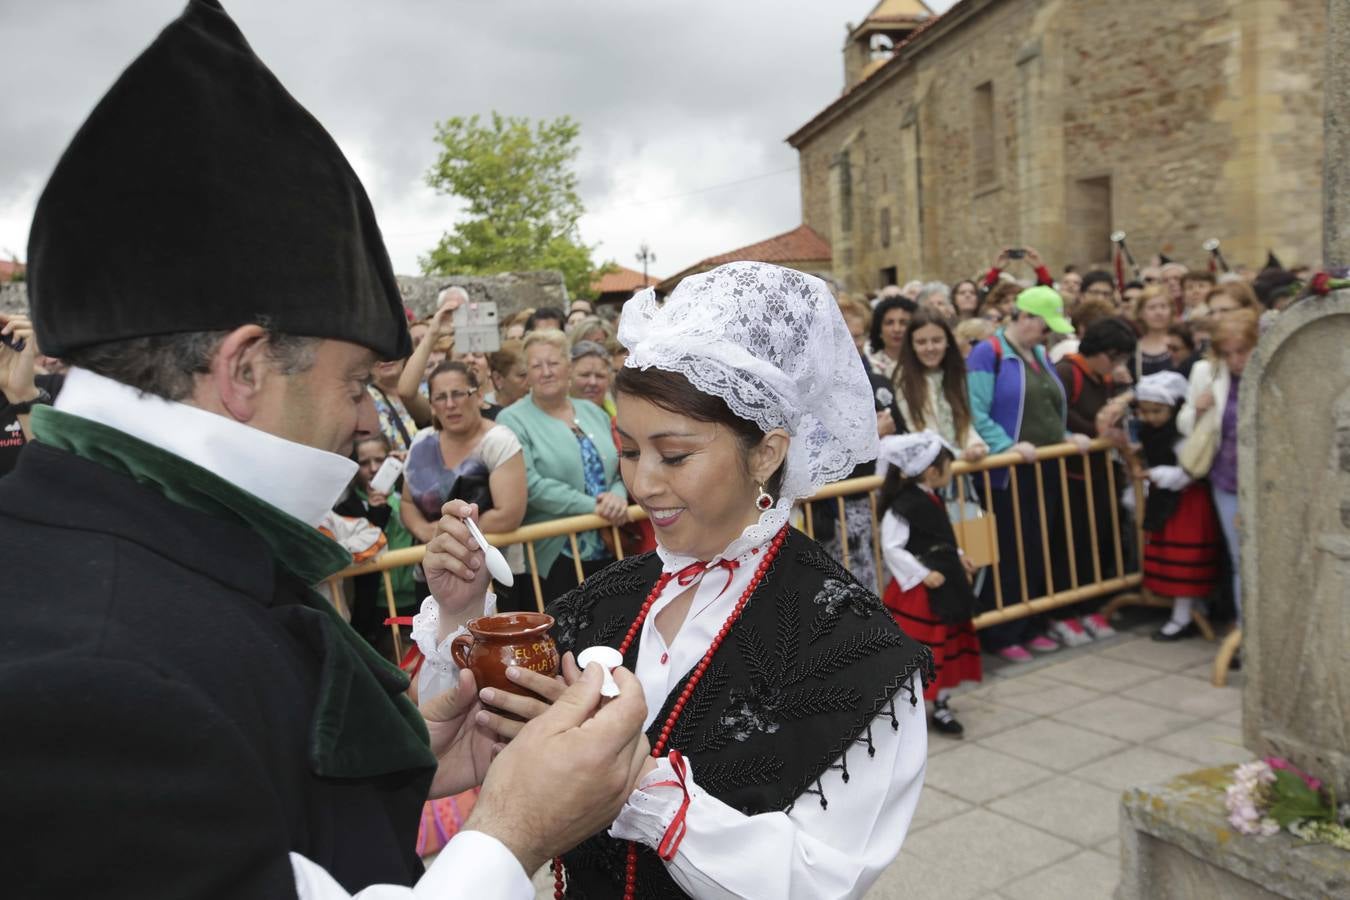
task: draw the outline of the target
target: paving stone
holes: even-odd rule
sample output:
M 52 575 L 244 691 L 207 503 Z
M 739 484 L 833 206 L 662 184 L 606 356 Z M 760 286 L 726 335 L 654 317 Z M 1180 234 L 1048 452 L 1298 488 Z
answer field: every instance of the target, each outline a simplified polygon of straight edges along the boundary
M 980 804 L 988 802 L 1049 778 L 1053 773 L 1047 769 L 975 744 L 969 744 L 929 760 L 925 780 L 926 788 L 931 786 L 970 803 Z
M 1180 672 L 1183 676 L 1195 678 L 1209 684 L 1212 677 L 1212 659 L 1210 661 L 1193 666 Z
M 1106 692 L 1114 692 L 1158 678 L 1160 674 L 1157 669 L 1107 658 L 1098 654 L 1081 657 L 1040 670 L 1042 676 L 1086 688 Z
M 1102 650 L 1101 656 L 1171 672 L 1179 672 L 1202 664 L 1211 663 L 1217 651 L 1217 643 L 1199 639 L 1170 642 L 1162 642 L 1149 639 L 1138 639 Z
M 1081 767 L 1073 772 L 1076 777 L 1112 790 L 1123 791 L 1131 787 L 1163 783 L 1176 776 L 1199 768 L 1194 761 L 1172 754 L 1140 746 L 1135 746 Z
M 1241 706 L 1232 710 L 1216 718 L 1215 721 L 1236 726 L 1238 729 L 1242 729 L 1243 713 Z
M 977 699 L 953 698 L 951 705 L 952 710 L 964 727 L 963 740 L 968 742 L 979 740 L 1031 721 L 1035 716 L 1031 713 L 998 702 L 982 701 Z M 930 734 L 930 745 L 933 738 Z
M 1116 839 L 1119 830 L 1120 808 L 1120 794 L 1068 776 L 1060 776 L 1000 799 L 988 805 L 988 809 L 1090 848 L 1103 841 Z
M 921 793 L 916 811 L 910 825 L 911 833 L 931 824 L 951 818 L 971 809 L 971 804 L 931 786 L 926 783 Z
M 975 809 L 941 823 L 933 825 L 909 837 L 905 845 L 905 851 L 927 861 L 941 864 L 947 873 L 959 870 L 976 879 L 986 890 L 993 891 L 1024 875 L 1074 855 L 1076 845 L 1009 818 L 981 809 Z
M 1044 766 L 1059 772 L 1069 772 L 1091 761 L 1120 751 L 1129 745 L 1114 738 L 1049 719 L 1040 719 L 981 741 L 981 745 L 996 753 Z
M 990 894 L 981 881 L 962 866 L 952 866 L 950 860 L 928 861 L 903 849 L 898 858 L 884 871 L 866 894 L 867 900 L 973 900 L 987 898 Z
M 1033 693 L 1058 684 L 1055 680 L 1045 678 L 1028 669 L 1024 670 L 1020 667 L 1007 667 L 1002 675 L 991 677 L 986 672 L 986 680 L 978 686 L 964 692 L 959 692 L 954 696 L 961 697 L 969 696 L 985 701 L 1002 701 L 1008 698 Z
M 1038 715 L 1045 716 L 1073 708 L 1102 696 L 1099 692 L 1074 685 L 1046 679 L 1043 688 L 1004 698 L 999 701 L 1003 705 Z
M 1246 762 L 1254 758 L 1252 753 L 1244 746 L 1240 725 L 1235 725 L 1216 720 L 1197 723 L 1193 726 L 1150 742 L 1150 747 L 1193 760 L 1205 767 L 1209 767 Z
M 1095 849 L 1099 852 L 1117 859 L 1120 857 L 1120 839 L 1117 833 L 1117 835 L 1099 844 Z
M 1163 707 L 1141 702 L 1117 695 L 1109 695 L 1055 715 L 1056 720 L 1088 729 L 1127 741 L 1140 743 L 1190 727 L 1200 721 L 1197 717 Z
M 1111 900 L 1120 875 L 1120 863 L 1118 859 L 1093 851 L 1084 851 L 1000 888 L 1000 893 L 1011 900 L 1098 900 Z
M 1125 697 L 1204 718 L 1213 718 L 1241 707 L 1241 690 L 1235 686 L 1215 687 L 1211 685 L 1197 685 L 1194 679 L 1174 674 L 1126 689 L 1122 692 Z

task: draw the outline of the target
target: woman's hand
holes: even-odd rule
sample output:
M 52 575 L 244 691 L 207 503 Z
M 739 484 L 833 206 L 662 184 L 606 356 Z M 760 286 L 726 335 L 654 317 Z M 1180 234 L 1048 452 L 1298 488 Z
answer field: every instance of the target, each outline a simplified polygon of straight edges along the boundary
M 8 316 L 0 315 L 0 333 L 8 337 L 16 343 L 21 340 L 25 342 L 24 348 L 18 352 L 8 345 L 0 344 L 0 390 L 11 403 L 28 402 L 39 395 L 34 378 L 37 353 L 33 327 L 27 315 L 16 314 Z
M 1214 407 L 1215 400 L 1212 389 L 1206 388 L 1195 400 L 1195 408 L 1198 413 L 1203 413 Z
M 879 437 L 883 437 L 895 434 L 897 430 L 896 424 L 893 415 L 889 409 L 884 409 L 877 412 L 877 428 Z
M 615 525 L 627 524 L 628 518 L 626 500 L 610 492 L 604 492 L 597 496 L 596 501 L 595 513 Z
M 374 508 L 387 506 L 387 494 L 368 489 L 367 496 L 367 502 L 370 507 Z
M 1025 249 L 1025 258 L 1032 267 L 1037 269 L 1043 267 L 1043 259 L 1036 249 L 1026 245 Z
M 441 520 L 435 525 L 433 537 L 427 542 L 427 551 L 423 563 L 429 589 L 443 612 L 450 614 L 461 613 L 475 603 L 481 604 L 487 591 L 489 577 L 483 552 L 472 537 L 462 519 L 470 514 L 477 520 L 478 506 L 459 500 L 451 500 L 443 506 Z
M 1069 434 L 1069 439 L 1078 449 L 1081 454 L 1087 454 L 1090 450 L 1093 439 L 1089 435 L 1078 433 Z
M 927 587 L 935 589 L 944 585 L 946 580 L 944 575 L 940 571 L 932 570 L 924 578 L 922 583 Z
M 974 564 L 969 558 L 963 555 L 961 558 L 961 563 L 968 579 L 972 579 L 977 572 L 979 567 Z
M 1034 463 L 1036 460 L 1036 448 L 1033 444 L 1023 441 L 1015 444 L 1010 449 L 1022 456 L 1023 460 L 1027 463 Z
M 988 446 L 982 443 L 977 443 L 964 449 L 961 454 L 961 459 L 967 462 L 976 463 L 988 456 L 989 452 Z

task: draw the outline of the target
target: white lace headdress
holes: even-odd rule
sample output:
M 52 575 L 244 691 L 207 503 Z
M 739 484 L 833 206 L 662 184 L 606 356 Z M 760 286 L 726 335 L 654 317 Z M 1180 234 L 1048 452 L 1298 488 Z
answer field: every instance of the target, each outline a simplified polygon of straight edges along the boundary
M 624 365 L 642 369 L 651 367 L 684 375 L 696 389 L 724 400 L 733 413 L 767 431 L 783 427 L 791 436 L 778 506 L 785 507 L 827 483 L 845 478 L 858 463 L 876 458 L 878 443 L 874 400 L 864 366 L 832 294 L 820 278 L 766 263 L 733 262 L 684 279 L 662 304 L 650 288 L 639 292 L 624 307 L 617 337 L 631 351 Z
M 895 466 L 906 478 L 915 478 L 929 468 L 945 448 L 955 458 L 960 454 L 945 438 L 932 431 L 924 431 L 888 436 L 881 440 L 876 475 L 884 476 L 888 467 Z

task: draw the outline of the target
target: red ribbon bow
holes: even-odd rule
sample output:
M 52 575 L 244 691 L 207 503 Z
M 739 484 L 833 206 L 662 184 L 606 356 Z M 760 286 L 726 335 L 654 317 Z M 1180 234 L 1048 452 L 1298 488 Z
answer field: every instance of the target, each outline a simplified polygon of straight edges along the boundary
M 678 572 L 674 577 L 681 587 L 688 587 L 709 569 L 708 564 L 701 561 L 696 561 Z M 735 571 L 740 565 L 736 560 L 721 559 L 710 568 L 724 568 L 727 572 L 727 581 L 719 595 L 723 594 L 730 587 Z
M 674 860 L 678 849 L 687 831 L 686 820 L 690 799 L 687 783 L 688 773 L 688 763 L 678 750 L 672 750 L 667 758 L 676 776 L 676 780 L 667 780 L 654 783 L 648 787 L 670 786 L 679 788 L 684 795 L 679 808 L 667 829 L 657 849 L 658 854 L 663 861 L 669 862 Z

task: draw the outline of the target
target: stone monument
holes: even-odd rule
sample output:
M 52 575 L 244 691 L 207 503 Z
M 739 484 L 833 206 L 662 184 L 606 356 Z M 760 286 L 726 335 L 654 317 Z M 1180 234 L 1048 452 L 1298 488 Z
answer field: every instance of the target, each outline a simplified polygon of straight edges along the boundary
M 1257 756 L 1280 755 L 1334 787 L 1339 799 L 1350 797 L 1350 290 L 1301 301 L 1279 316 L 1259 343 L 1244 372 L 1239 411 L 1239 482 L 1242 541 L 1244 692 L 1244 744 Z M 1131 789 L 1124 797 L 1122 815 L 1122 878 L 1118 898 L 1191 898 L 1350 897 L 1350 852 L 1320 844 L 1304 845 L 1287 833 L 1266 837 L 1241 836 L 1227 823 L 1223 789 L 1232 781 L 1232 766 L 1183 775 L 1164 786 Z

